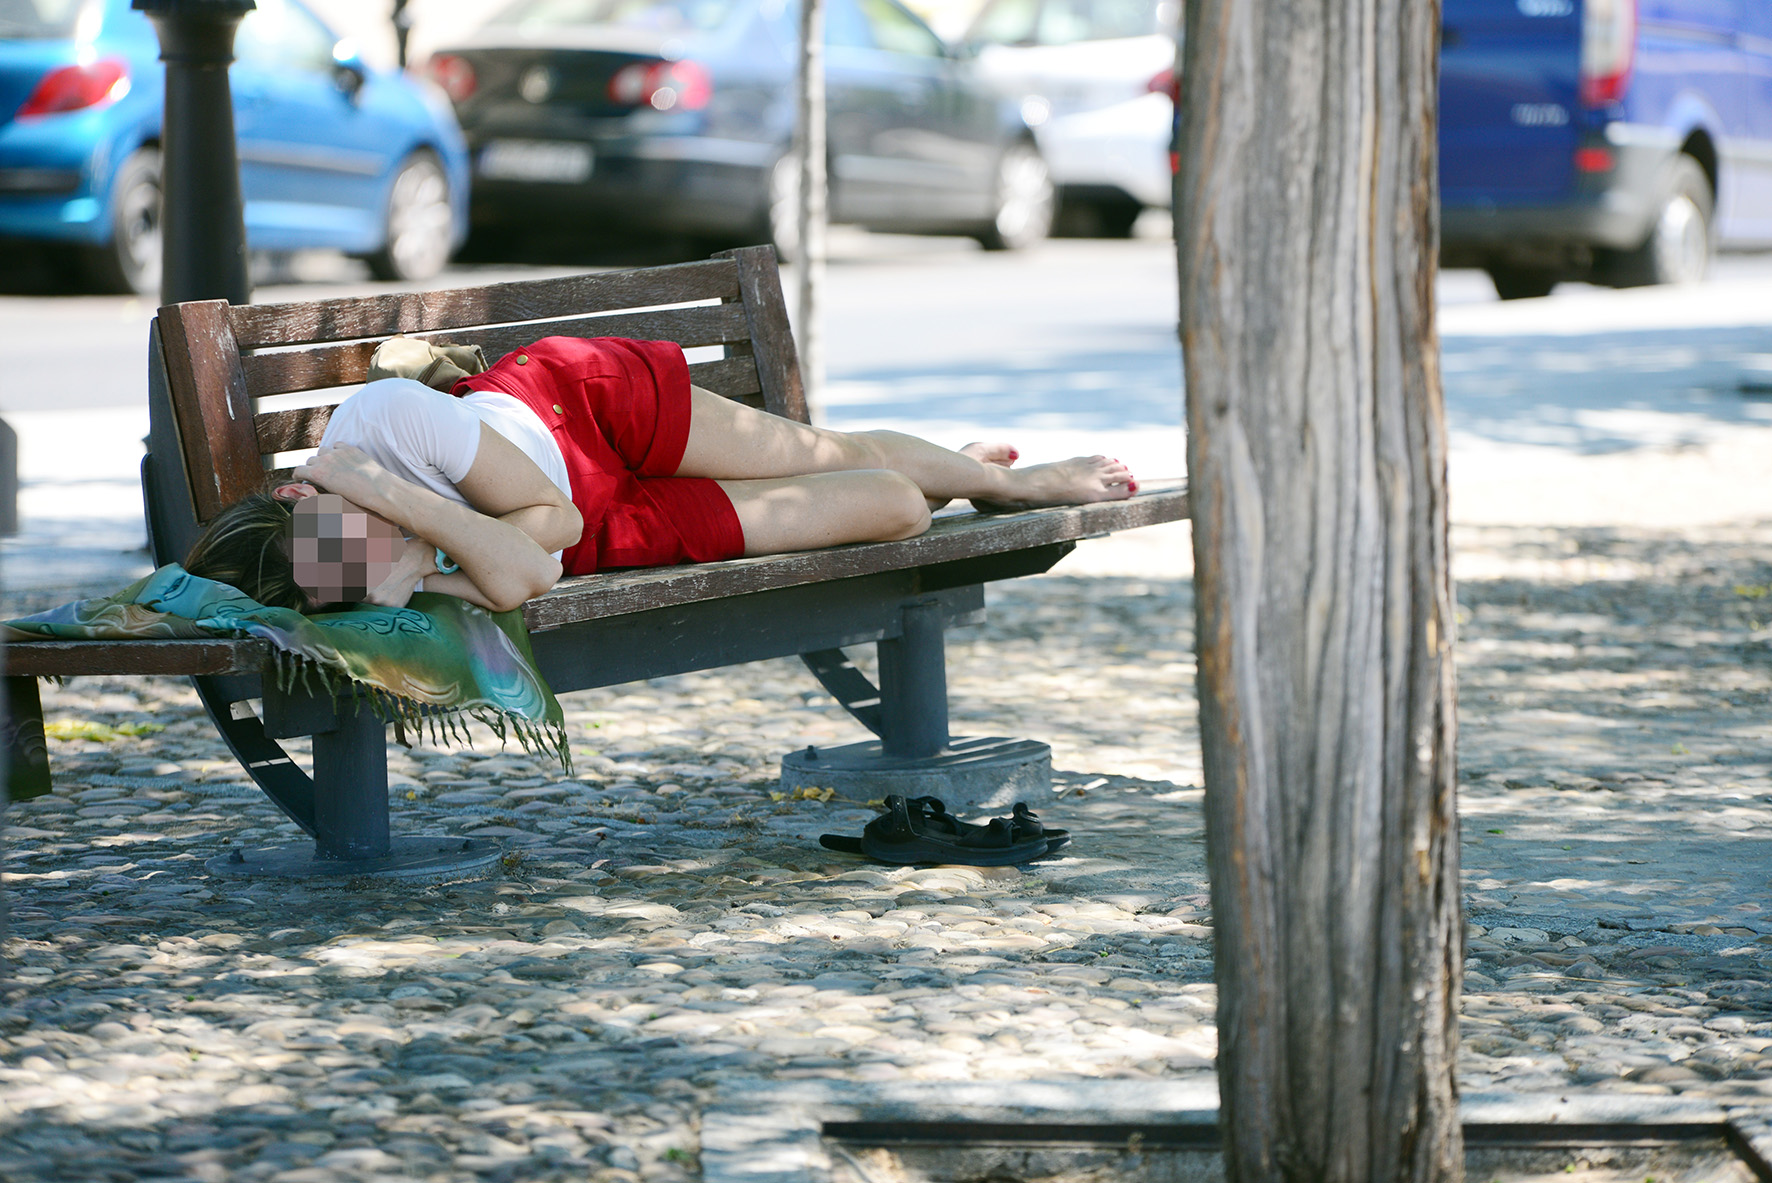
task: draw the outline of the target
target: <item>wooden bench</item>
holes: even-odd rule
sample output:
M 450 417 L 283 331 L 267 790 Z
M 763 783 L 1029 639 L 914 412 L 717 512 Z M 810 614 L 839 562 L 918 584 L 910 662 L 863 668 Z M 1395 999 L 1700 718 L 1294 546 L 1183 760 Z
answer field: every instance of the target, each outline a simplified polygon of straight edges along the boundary
M 983 619 L 983 582 L 1046 571 L 1082 538 L 1186 517 L 1187 493 L 1177 488 L 1143 493 L 1129 501 L 997 515 L 945 515 L 917 539 L 711 564 L 610 572 L 565 580 L 524 608 L 540 669 L 557 693 L 795 654 L 878 740 L 820 752 L 810 748 L 784 758 L 784 779 L 791 784 L 843 785 L 876 797 L 884 789 L 947 790 L 953 799 L 981 801 L 995 784 L 1020 792 L 1050 772 L 1046 748 L 1027 740 L 955 740 L 948 735 L 943 629 Z M 204 301 L 161 308 L 150 332 L 150 437 L 141 475 L 155 562 L 180 561 L 203 525 L 226 504 L 263 486 L 277 455 L 316 447 L 334 404 L 364 380 L 374 346 L 394 333 L 481 344 L 490 360 L 548 334 L 674 340 L 689 350 L 717 345 L 720 356 L 690 364 L 694 383 L 801 422 L 809 419 L 772 248 L 754 246 L 691 264 L 452 290 L 253 306 Z M 498 853 L 486 843 L 389 835 L 385 727 L 376 717 L 325 698 L 277 690 L 266 643 L 250 640 L 17 643 L 6 651 L 13 784 L 26 795 L 49 785 L 36 677 L 93 674 L 188 674 L 223 739 L 259 787 L 315 841 L 312 849 L 223 854 L 210 867 L 223 873 L 440 873 L 488 861 Z M 881 684 L 877 688 L 846 658 L 843 646 L 877 643 Z M 311 735 L 313 774 L 303 772 L 277 741 Z M 306 407 L 278 407 L 305 392 Z

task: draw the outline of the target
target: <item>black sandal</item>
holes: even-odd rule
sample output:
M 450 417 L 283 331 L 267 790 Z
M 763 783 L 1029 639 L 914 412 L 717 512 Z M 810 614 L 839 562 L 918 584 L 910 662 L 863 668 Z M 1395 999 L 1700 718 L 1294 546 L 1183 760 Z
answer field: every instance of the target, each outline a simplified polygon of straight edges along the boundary
M 1024 802 L 1016 804 L 1010 817 L 997 817 L 984 824 L 965 823 L 948 814 L 943 801 L 928 796 L 911 799 L 896 794 L 886 797 L 887 812 L 867 824 L 860 839 L 839 835 L 822 835 L 818 841 L 828 849 L 861 854 L 879 861 L 902 866 L 921 863 L 981 866 L 1017 865 L 1046 855 L 1070 842 L 1068 831 L 1044 828 Z

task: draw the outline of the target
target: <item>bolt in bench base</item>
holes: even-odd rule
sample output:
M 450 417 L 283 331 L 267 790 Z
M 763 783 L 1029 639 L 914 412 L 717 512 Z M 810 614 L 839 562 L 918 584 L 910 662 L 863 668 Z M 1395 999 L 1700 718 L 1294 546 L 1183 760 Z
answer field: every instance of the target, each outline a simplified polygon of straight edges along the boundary
M 392 837 L 387 853 L 372 858 L 321 858 L 312 844 L 272 848 L 236 849 L 206 861 L 207 873 L 224 878 L 291 878 L 343 880 L 362 877 L 420 883 L 483 878 L 496 868 L 504 851 L 498 844 L 482 839 L 468 839 L 444 835 Z
M 936 796 L 954 813 L 1006 810 L 1018 800 L 1036 808 L 1052 794 L 1051 747 L 1039 741 L 998 737 L 958 737 L 933 755 L 912 757 L 883 754 L 881 741 L 873 740 L 831 748 L 806 748 L 782 758 L 781 787 L 790 792 L 799 788 L 833 788 L 840 797 L 864 801 L 873 800 L 895 793 L 909 797 Z

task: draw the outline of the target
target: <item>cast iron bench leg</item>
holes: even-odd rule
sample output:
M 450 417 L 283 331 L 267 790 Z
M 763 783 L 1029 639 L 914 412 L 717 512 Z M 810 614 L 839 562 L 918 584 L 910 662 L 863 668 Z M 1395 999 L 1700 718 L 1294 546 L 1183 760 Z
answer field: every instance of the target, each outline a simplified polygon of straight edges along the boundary
M 320 859 L 355 860 L 382 858 L 390 852 L 390 829 L 387 792 L 386 725 L 362 704 L 353 713 L 341 700 L 336 729 L 315 734 L 312 743 L 315 792 L 315 850 Z
M 415 880 L 438 880 L 473 877 L 494 865 L 501 852 L 491 841 L 438 835 L 392 836 L 389 816 L 386 725 L 367 704 L 353 698 L 282 692 L 269 683 L 264 687 L 262 736 L 269 740 L 312 735 L 311 845 L 230 851 L 207 862 L 210 873 L 233 877 L 333 878 L 361 876 Z
M 947 748 L 950 741 L 946 682 L 944 625 L 939 601 L 919 600 L 906 602 L 901 609 L 902 637 L 878 642 L 881 747 L 886 757 L 905 759 L 933 757 Z
M 6 763 L 6 800 L 15 801 L 36 797 L 50 792 L 51 783 L 39 690 L 34 676 L 6 676 L 5 681 L 4 747 Z
M 839 649 L 802 654 L 803 661 L 847 710 L 881 738 L 834 748 L 809 747 L 783 756 L 782 789 L 833 788 L 842 796 L 870 801 L 895 792 L 910 797 L 933 794 L 954 809 L 1002 809 L 1021 799 L 1036 803 L 1051 787 L 1050 747 L 1042 742 L 1001 737 L 952 737 L 949 732 L 943 614 L 937 599 L 911 599 L 902 604 L 900 636 L 878 642 L 880 684 L 877 690 Z

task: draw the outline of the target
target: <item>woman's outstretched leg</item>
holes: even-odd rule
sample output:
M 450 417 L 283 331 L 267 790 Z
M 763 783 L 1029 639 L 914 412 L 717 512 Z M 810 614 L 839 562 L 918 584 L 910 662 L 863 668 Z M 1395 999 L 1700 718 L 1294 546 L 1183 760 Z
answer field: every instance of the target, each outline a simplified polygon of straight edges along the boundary
M 971 446 L 959 453 L 910 435 L 887 431 L 845 433 L 819 428 L 759 411 L 695 388 L 688 444 L 677 475 L 710 477 L 724 481 L 770 479 L 883 468 L 909 478 L 932 504 L 960 498 L 1007 506 L 1036 506 L 1124 499 L 1137 489 L 1131 472 L 1118 462 L 1098 455 L 1021 468 L 1012 467 L 1013 449 L 1001 444 Z
M 744 535 L 746 557 L 799 551 L 849 543 L 894 541 L 917 536 L 927 529 L 931 519 L 922 493 L 908 478 L 888 470 L 875 469 L 777 478 L 717 481 L 733 503 Z

